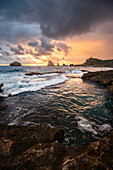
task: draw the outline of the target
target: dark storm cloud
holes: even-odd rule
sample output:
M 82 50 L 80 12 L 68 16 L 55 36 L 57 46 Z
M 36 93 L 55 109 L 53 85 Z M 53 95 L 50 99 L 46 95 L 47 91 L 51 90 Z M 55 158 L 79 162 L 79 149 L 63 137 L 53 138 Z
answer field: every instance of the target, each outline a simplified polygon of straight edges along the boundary
M 53 50 L 55 46 L 55 44 L 51 43 L 51 41 L 43 37 L 41 39 L 40 37 L 41 45 L 40 47 L 46 50 L 46 51 L 50 51 L 53 52 L 55 50 Z
M 42 31 L 43 34 L 49 37 L 55 38 L 58 39 L 58 38 L 67 36 L 71 34 L 80 34 L 85 33 L 91 31 L 91 30 L 95 25 L 108 20 L 113 20 L 113 0 L 31 0 L 1 0 L 0 3 L 0 20 L 3 21 L 10 21 L 24 23 L 30 23 L 28 24 L 36 23 L 40 24 Z M 2 29 L 3 33 L 5 32 Z
M 42 36 L 39 40 L 40 41 L 30 42 L 29 41 L 28 46 L 36 47 L 35 50 L 36 53 L 34 53 L 34 56 L 51 55 L 52 52 L 54 52 L 55 44 L 50 41 L 49 39 Z
M 17 45 L 19 46 L 17 47 L 20 51 L 24 51 L 24 49 L 21 45 Z
M 7 60 L 11 61 L 13 58 L 10 53 L 4 50 L 0 47 L 1 48 L 0 53 L 0 61 L 7 61 Z
M 28 46 L 36 47 L 40 44 L 39 43 L 38 41 L 32 41 L 34 42 L 30 42 L 29 41 Z
M 57 51 L 61 52 L 62 50 L 59 48 L 57 48 Z
M 60 42 L 56 43 L 55 40 L 53 43 L 49 38 L 45 38 L 44 36 L 40 36 L 42 37 L 37 41 L 33 41 L 32 43 L 32 41 L 28 43 L 28 46 L 35 47 L 36 47 L 35 50 L 35 54 L 31 49 L 31 53 L 29 49 L 27 53 L 28 53 L 34 56 L 38 56 L 47 55 L 45 56 L 50 55 L 50 56 L 53 54 L 51 53 L 55 51 L 55 47 L 56 48 L 58 52 L 62 52 L 62 50 L 65 54 L 66 55 L 68 54 L 71 49 L 71 47 L 64 43 Z
M 71 47 L 70 47 L 64 43 L 60 42 L 58 43 L 56 43 L 57 48 L 58 46 L 57 50 L 60 51 L 64 51 L 65 55 L 69 54 L 68 53 L 71 49 Z
M 2 50 L 1 52 L 0 50 L 0 54 L 4 56 L 10 56 L 10 53 L 6 51 Z
M 16 46 L 18 47 L 11 47 L 10 45 L 10 49 L 13 53 L 14 52 L 15 55 L 24 55 L 24 48 L 20 45 Z

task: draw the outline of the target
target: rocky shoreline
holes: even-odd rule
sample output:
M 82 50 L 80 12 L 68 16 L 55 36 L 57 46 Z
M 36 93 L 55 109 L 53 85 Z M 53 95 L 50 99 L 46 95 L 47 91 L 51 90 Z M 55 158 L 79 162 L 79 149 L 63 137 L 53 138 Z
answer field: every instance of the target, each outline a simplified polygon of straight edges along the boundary
M 20 170 L 24 169 L 53 170 L 79 170 L 81 169 L 86 170 L 95 169 L 93 170 L 100 169 L 109 169 L 107 170 L 113 169 L 113 131 L 106 137 L 98 139 L 97 141 L 90 144 L 86 144 L 79 146 L 71 146 L 67 148 L 64 148 L 61 143 L 63 142 L 64 138 L 64 132 L 62 129 L 48 126 L 46 125 L 39 125 L 35 127 L 16 126 L 0 125 L 0 169 L 6 170 L 7 169 L 16 170 L 14 169 Z M 85 80 L 91 81 L 99 83 L 103 85 L 113 94 L 112 88 L 113 86 L 113 71 L 102 71 L 98 72 L 92 72 L 84 74 L 82 78 Z
M 99 139 L 97 142 L 94 142 L 88 145 L 76 146 L 69 147 L 64 149 L 60 143 L 63 141 L 64 137 L 64 132 L 63 130 L 59 128 L 51 127 L 44 125 L 40 125 L 36 127 L 13 126 L 0 125 L 0 169 L 5 169 L 3 170 L 10 169 L 18 169 L 16 170 L 23 169 L 27 169 L 50 170 L 60 170 L 60 169 L 64 170 L 73 169 L 71 170 L 78 169 L 76 170 L 82 169 L 86 170 L 87 169 L 112 169 L 113 167 L 113 132 L 112 130 L 111 134 L 104 138 Z
M 90 80 L 90 81 L 98 83 L 104 86 L 113 94 L 113 70 L 109 70 L 111 71 L 103 71 L 93 72 L 85 73 L 82 77 L 83 80 Z

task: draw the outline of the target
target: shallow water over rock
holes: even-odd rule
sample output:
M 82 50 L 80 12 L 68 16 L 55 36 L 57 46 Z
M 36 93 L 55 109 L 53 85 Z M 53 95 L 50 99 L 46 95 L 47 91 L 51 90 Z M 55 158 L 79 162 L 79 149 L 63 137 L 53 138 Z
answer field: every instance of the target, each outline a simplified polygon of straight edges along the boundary
M 34 92 L 26 92 L 13 96 L 6 98 L 5 101 L 8 106 L 6 110 L 1 113 L 0 122 L 1 124 L 20 125 L 31 126 L 35 126 L 38 124 L 47 124 L 51 126 L 57 126 L 65 130 L 65 136 L 64 145 L 76 145 L 84 143 L 88 143 L 92 141 L 95 141 L 98 137 L 103 136 L 110 132 L 111 128 L 113 125 L 112 119 L 113 121 L 113 108 L 112 104 L 113 102 L 113 98 L 111 94 L 102 86 L 93 83 L 85 82 L 80 78 L 83 73 L 68 73 L 72 70 L 62 68 L 66 71 L 65 76 L 69 78 L 63 83 L 52 86 L 48 86 L 44 88 Z

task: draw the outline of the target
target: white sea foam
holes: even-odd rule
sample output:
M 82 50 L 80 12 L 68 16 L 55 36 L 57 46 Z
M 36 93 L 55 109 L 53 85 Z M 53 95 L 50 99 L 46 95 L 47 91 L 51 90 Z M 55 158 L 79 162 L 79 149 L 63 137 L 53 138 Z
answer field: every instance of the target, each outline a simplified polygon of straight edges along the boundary
M 75 70 L 67 71 L 66 70 L 66 74 L 77 74 L 84 73 L 82 71 L 78 69 L 73 69 Z
M 95 135 L 97 135 L 97 131 L 93 128 L 94 122 L 93 124 L 89 121 L 86 119 L 82 117 L 78 117 L 78 121 L 79 119 L 78 123 L 77 121 L 79 129 L 83 132 L 87 131 L 93 133 Z
M 107 124 L 99 125 L 95 124 L 97 123 L 91 122 L 88 120 L 82 117 L 78 116 L 76 116 L 77 121 L 78 119 L 77 123 L 79 128 L 81 132 L 86 133 L 84 132 L 89 132 L 93 134 L 94 135 L 103 135 L 111 131 L 112 128 L 111 125 Z
M 74 69 L 73 71 L 72 69 L 72 73 L 76 73 L 77 74 L 82 73 L 82 71 L 78 69 Z
M 69 79 L 63 74 L 51 74 L 51 77 L 50 75 L 48 79 L 48 75 L 38 76 L 33 76 L 35 77 L 31 76 L 32 77 L 26 76 L 23 74 L 23 75 L 19 76 L 21 75 L 16 75 L 12 77 L 10 77 L 12 78 L 6 81 L 8 82 L 3 84 L 5 84 L 3 89 L 4 91 L 4 92 L 0 94 L 3 96 L 8 96 L 9 94 L 14 95 L 24 92 L 31 91 L 35 91 L 39 90 L 48 86 L 54 85 L 58 85 L 57 84 L 65 82 L 65 81 Z
M 102 132 L 110 132 L 111 128 L 112 129 L 111 125 L 107 124 L 103 124 L 103 125 L 99 127 L 99 131 Z

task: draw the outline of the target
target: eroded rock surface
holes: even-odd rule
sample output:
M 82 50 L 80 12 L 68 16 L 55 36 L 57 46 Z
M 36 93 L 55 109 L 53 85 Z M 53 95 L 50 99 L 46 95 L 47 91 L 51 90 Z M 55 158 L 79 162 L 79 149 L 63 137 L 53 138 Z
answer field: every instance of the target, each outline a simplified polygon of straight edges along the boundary
M 82 170 L 91 169 L 113 169 L 113 132 L 107 137 L 99 139 L 97 142 L 94 142 L 88 145 L 76 146 L 65 148 L 63 148 L 61 144 L 59 143 L 63 141 L 64 135 L 63 130 L 62 130 L 58 128 L 54 128 L 44 125 L 40 125 L 36 127 L 27 127 L 11 126 L 7 126 L 1 125 L 0 128 L 0 169 L 14 169 L 19 170 L 23 169 L 50 170 L 73 170 L 78 169 L 76 170 L 84 169 Z
M 111 71 L 105 71 L 93 72 L 85 73 L 82 78 L 85 80 L 91 80 L 91 81 L 99 83 L 103 85 L 113 94 L 113 70 L 109 70 Z

